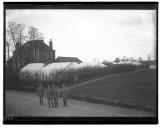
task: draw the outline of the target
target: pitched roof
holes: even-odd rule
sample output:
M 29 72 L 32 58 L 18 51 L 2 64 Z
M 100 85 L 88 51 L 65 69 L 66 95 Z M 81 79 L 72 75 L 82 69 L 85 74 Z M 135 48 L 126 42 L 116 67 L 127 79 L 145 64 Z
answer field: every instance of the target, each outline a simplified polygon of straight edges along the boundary
M 20 72 L 31 71 L 35 71 L 40 70 L 46 65 L 43 63 L 32 63 L 28 64 L 22 68 L 21 68 Z
M 43 63 L 31 63 L 27 65 L 22 68 L 21 69 L 19 73 L 20 79 L 24 79 L 28 80 L 26 79 L 35 80 L 49 80 L 56 79 L 52 76 L 55 74 L 60 71 L 60 72 L 64 70 L 65 72 L 71 64 L 72 65 L 74 64 L 71 62 L 64 62 L 62 63 L 51 63 L 47 65 L 46 65 Z
M 39 47 L 45 49 L 52 49 L 42 40 L 31 40 L 33 41 L 29 41 L 22 45 L 22 47 L 26 47 L 30 46 L 35 47 Z
M 74 62 L 81 63 L 82 61 L 76 57 L 57 57 L 56 62 Z

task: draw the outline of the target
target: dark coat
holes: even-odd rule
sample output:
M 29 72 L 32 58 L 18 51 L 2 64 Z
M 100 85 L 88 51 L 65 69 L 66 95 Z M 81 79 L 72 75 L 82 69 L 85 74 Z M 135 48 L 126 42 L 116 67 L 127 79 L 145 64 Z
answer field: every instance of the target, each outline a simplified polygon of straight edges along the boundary
M 39 97 L 43 97 L 44 96 L 45 88 L 43 86 L 39 86 L 36 91 L 36 93 Z
M 53 93 L 52 89 L 47 89 L 46 91 L 46 95 L 47 99 L 52 99 L 53 97 Z
M 58 98 L 58 90 L 56 89 L 52 89 L 52 97 L 54 98 Z
M 67 88 L 63 88 L 61 91 L 61 96 L 66 99 L 67 97 L 68 99 L 68 89 Z

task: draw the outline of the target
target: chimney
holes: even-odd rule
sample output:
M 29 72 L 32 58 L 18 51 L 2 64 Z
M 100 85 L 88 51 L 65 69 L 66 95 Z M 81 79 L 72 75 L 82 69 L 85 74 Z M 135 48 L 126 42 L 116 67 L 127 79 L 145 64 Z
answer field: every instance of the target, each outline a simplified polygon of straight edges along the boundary
M 52 50 L 53 49 L 52 42 L 52 40 L 50 38 L 49 46 Z

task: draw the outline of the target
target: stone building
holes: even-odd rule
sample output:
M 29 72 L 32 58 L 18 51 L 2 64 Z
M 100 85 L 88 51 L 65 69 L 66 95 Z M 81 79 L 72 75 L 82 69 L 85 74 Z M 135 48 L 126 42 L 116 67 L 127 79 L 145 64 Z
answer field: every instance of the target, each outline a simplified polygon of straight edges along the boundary
M 44 63 L 46 64 L 55 62 L 55 50 L 53 48 L 53 44 L 51 39 L 50 38 L 49 46 L 46 44 L 45 44 L 43 40 L 37 40 L 29 41 L 24 44 L 21 47 L 17 42 L 16 49 L 13 53 L 12 59 L 11 57 L 9 61 L 8 59 L 8 69 L 15 71 L 19 71 L 19 69 L 26 65 L 30 63 Z

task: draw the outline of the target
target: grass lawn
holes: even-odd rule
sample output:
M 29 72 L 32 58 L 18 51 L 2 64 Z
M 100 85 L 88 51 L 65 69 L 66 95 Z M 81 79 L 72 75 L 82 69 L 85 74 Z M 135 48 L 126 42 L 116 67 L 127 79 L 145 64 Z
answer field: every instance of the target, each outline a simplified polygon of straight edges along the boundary
M 143 71 L 128 73 L 123 74 L 118 76 L 119 75 L 115 76 L 101 80 L 95 81 L 96 82 L 86 84 L 82 86 L 75 87 L 70 89 L 70 94 L 75 95 L 83 95 L 89 97 L 93 97 L 105 99 L 108 101 L 112 102 L 125 104 L 128 105 L 135 105 L 135 106 L 147 108 L 155 110 L 156 106 L 156 92 L 157 94 L 156 85 L 156 70 L 143 70 Z

